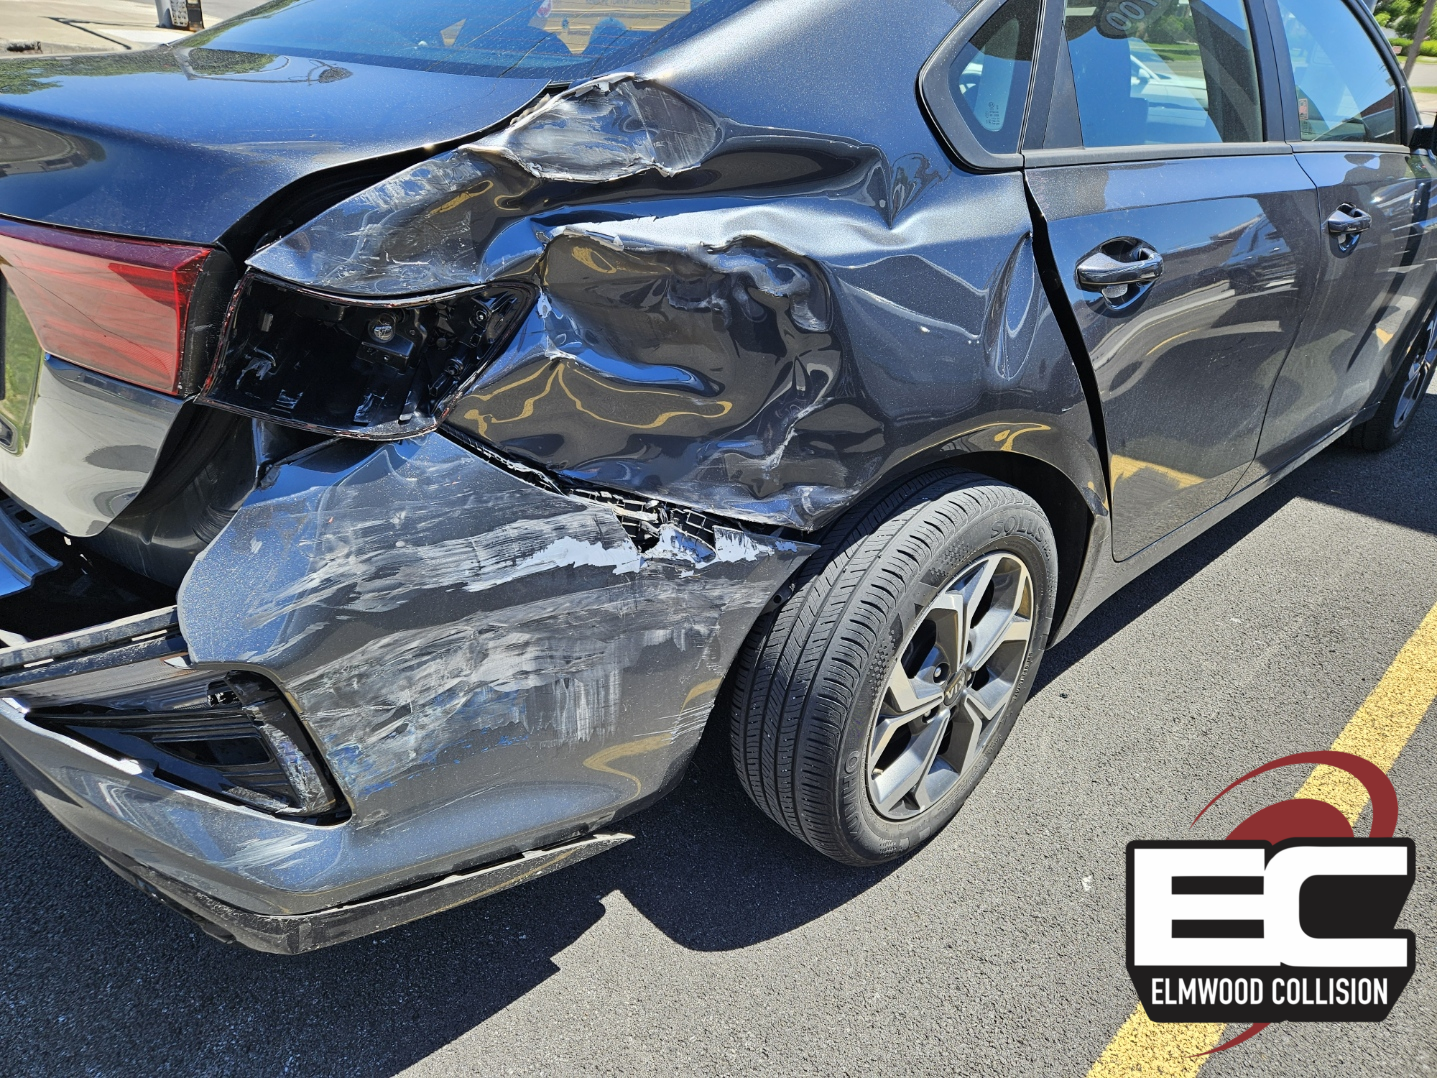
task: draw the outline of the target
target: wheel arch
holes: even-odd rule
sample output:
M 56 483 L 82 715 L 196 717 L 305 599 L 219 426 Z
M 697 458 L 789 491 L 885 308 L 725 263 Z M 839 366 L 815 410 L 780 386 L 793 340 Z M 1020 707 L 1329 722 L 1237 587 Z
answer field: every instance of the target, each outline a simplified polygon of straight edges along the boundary
M 1076 485 L 1057 467 L 1041 459 L 1017 453 L 993 452 L 975 452 L 950 458 L 944 463 L 956 470 L 973 471 L 1011 485 L 1034 499 L 1047 517 L 1057 543 L 1059 569 L 1053 626 L 1063 626 L 1077 591 L 1077 587 L 1095 540 L 1094 527 L 1097 517 Z
M 879 483 L 865 493 L 859 504 L 875 500 L 920 473 L 932 471 L 973 472 L 1013 486 L 1034 499 L 1050 521 L 1057 542 L 1059 567 L 1052 640 L 1057 640 L 1074 626 L 1067 623 L 1069 613 L 1079 609 L 1080 585 L 1090 578 L 1093 565 L 1105 548 L 1108 517 L 1101 467 L 1093 450 L 1091 466 L 1083 469 L 1079 458 L 1072 470 L 1090 473 L 1084 478 L 1075 478 L 1068 471 L 1049 460 L 1019 451 L 954 450 L 951 442 L 939 452 L 919 455 L 887 473 Z M 835 521 L 807 539 L 818 542 Z

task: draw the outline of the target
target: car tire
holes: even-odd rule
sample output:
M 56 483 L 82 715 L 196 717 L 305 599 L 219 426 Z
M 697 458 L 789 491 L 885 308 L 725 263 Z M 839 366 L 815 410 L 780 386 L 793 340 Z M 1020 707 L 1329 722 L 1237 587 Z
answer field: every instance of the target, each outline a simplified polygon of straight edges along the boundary
M 836 524 L 791 585 L 791 596 L 754 626 L 738 658 L 729 686 L 732 755 L 741 783 L 757 806 L 794 836 L 838 862 L 862 866 L 886 862 L 922 844 L 949 822 L 996 757 L 1030 691 L 1051 627 L 1057 578 L 1056 544 L 1048 520 L 1035 501 L 1012 487 L 978 475 L 929 472 L 865 502 Z
M 1437 362 L 1437 311 L 1433 311 L 1409 354 L 1396 372 L 1376 413 L 1368 420 L 1354 427 L 1344 438 L 1344 445 L 1371 452 L 1377 452 L 1395 445 L 1405 435 L 1429 388 Z

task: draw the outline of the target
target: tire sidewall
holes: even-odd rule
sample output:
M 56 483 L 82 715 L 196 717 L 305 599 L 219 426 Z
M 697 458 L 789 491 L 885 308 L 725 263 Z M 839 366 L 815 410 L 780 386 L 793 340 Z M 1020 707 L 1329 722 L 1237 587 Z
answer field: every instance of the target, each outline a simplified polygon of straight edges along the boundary
M 1029 693 L 1051 629 L 1057 571 L 1055 545 L 1049 524 L 1036 504 L 1009 503 L 974 513 L 960 530 L 945 539 L 887 611 L 882 644 L 870 658 L 850 718 L 840 740 L 839 771 L 834 777 L 843 840 L 855 859 L 875 863 L 892 859 L 918 846 L 947 825 L 981 779 L 1005 741 Z M 1025 562 L 1032 580 L 1037 627 L 1013 694 L 977 761 L 934 807 L 910 820 L 891 820 L 879 814 L 869 798 L 867 779 L 867 748 L 891 667 L 922 615 L 937 595 L 977 558 L 1000 550 L 1015 554 Z M 923 511 L 922 505 L 912 512 L 915 516 Z M 958 491 L 940 497 L 954 497 Z

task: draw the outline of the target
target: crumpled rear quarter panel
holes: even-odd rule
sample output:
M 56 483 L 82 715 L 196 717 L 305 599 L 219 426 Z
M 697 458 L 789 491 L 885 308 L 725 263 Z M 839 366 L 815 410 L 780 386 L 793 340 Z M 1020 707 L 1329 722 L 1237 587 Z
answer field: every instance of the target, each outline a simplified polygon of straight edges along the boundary
M 963 177 L 944 192 L 933 162 L 913 166 L 938 189 L 890 228 L 876 208 L 811 197 L 713 207 L 669 200 L 646 206 L 646 217 L 545 226 L 544 217 L 532 221 L 541 301 L 508 349 L 454 408 L 450 424 L 568 476 L 763 523 L 810 529 L 830 521 L 893 466 L 964 433 L 974 415 L 1021 411 L 1038 403 L 1057 411 L 1080 403 L 1082 391 L 1036 274 L 1020 177 Z M 950 228 L 955 215 L 973 220 L 961 244 Z M 889 200 L 904 195 L 885 185 Z
M 452 427 L 561 475 L 746 521 L 808 530 L 822 528 L 898 468 L 960 451 L 1010 451 L 1044 458 L 1072 477 L 1100 516 L 1104 483 L 1081 383 L 1039 278 L 1022 175 L 972 173 L 955 166 L 934 136 L 916 99 L 916 72 L 969 5 L 935 0 L 794 2 L 753 5 L 696 40 L 653 58 L 642 68 L 573 88 L 509 126 L 376 184 L 255 255 L 252 268 L 314 289 L 355 296 L 435 292 L 503 280 L 527 281 L 539 300 L 503 354 L 487 366 L 448 417 Z

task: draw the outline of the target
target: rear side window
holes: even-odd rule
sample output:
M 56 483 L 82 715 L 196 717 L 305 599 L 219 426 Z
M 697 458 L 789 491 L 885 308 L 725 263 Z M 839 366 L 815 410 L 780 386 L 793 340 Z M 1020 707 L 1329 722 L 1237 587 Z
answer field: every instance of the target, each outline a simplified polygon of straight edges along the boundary
M 638 60 L 688 39 L 750 5 L 755 0 L 275 0 L 187 41 L 187 45 L 239 52 L 297 55 L 320 59 L 488 76 L 573 82 L 635 64 Z
M 1341 0 L 1278 0 L 1296 91 L 1300 136 L 1303 141 L 1360 142 L 1397 142 L 1397 88 L 1388 69 L 1361 24 Z
M 1039 0 L 1011 0 L 995 13 L 962 47 L 949 70 L 949 88 L 962 116 L 981 145 L 992 154 L 1017 152 L 1025 113 L 1038 24 Z
M 1084 146 L 1092 147 L 1261 141 L 1263 137 L 1257 76 L 1252 40 L 1243 0 L 1104 0 L 1096 4 L 1068 3 L 1065 12 L 1065 34 L 1071 61 Z

